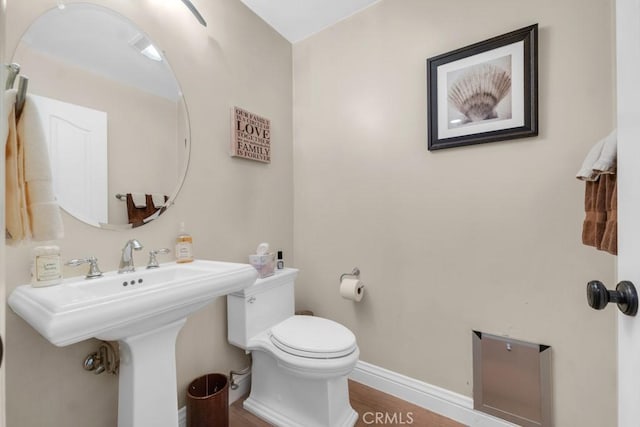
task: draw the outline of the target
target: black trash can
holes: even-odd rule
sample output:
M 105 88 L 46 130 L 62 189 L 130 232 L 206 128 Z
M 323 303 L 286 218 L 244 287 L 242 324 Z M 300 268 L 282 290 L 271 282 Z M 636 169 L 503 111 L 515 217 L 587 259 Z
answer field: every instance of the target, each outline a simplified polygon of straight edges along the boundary
M 189 384 L 187 392 L 187 427 L 229 427 L 229 422 L 228 393 L 229 383 L 226 375 L 215 373 L 203 376 L 196 379 Z

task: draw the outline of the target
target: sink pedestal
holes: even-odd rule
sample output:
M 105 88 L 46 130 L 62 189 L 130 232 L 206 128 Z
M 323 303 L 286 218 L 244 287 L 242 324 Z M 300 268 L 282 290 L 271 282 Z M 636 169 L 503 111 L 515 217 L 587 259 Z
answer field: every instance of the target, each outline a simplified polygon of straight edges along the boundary
M 243 289 L 253 284 L 257 277 L 257 271 L 251 265 L 194 259 L 191 263 L 180 264 L 173 262 L 161 264 L 159 268 L 141 270 L 121 275 L 114 271 L 104 273 L 102 277 L 89 280 L 79 277 L 66 279 L 59 285 L 43 288 L 35 288 L 30 285 L 22 285 L 13 290 L 8 299 L 10 307 L 55 346 L 66 346 L 91 338 L 120 342 L 120 362 L 118 427 L 178 427 L 177 388 L 175 357 L 175 347 L 177 335 L 190 314 L 204 307 L 215 299 Z
M 118 427 L 178 427 L 177 387 L 175 355 L 175 345 L 177 336 L 186 321 L 186 317 L 153 330 L 128 337 L 119 340 L 120 350 L 119 390 L 118 411 Z

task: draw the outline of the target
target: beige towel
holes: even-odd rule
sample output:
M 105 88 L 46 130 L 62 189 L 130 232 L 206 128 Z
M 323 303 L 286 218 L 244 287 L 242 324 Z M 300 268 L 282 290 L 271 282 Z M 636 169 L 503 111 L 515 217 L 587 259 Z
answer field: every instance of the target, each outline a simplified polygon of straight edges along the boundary
M 54 240 L 63 238 L 63 228 L 61 214 L 53 190 L 51 168 L 49 160 L 48 149 L 41 121 L 36 107 L 28 94 L 17 127 L 18 153 L 22 148 L 24 171 L 24 190 L 28 222 L 27 232 L 25 238 L 31 237 L 35 241 Z
M 24 240 L 30 238 L 30 231 L 26 205 L 26 197 L 24 175 L 24 154 L 23 149 L 19 142 L 17 134 L 15 118 L 15 103 L 16 91 L 12 90 L 5 93 L 5 110 L 9 115 L 6 119 L 8 124 L 7 129 L 5 151 L 5 199 L 6 241 L 9 244 L 14 244 Z

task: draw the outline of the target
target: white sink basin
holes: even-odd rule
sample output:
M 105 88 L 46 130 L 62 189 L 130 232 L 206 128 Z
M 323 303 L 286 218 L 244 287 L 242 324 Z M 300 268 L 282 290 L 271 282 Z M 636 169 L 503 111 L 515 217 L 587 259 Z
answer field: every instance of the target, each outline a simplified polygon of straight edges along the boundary
M 256 269 L 247 264 L 197 260 L 186 264 L 166 263 L 155 269 L 140 268 L 134 272 L 122 274 L 110 272 L 97 279 L 71 278 L 58 285 L 36 289 L 28 285 L 19 286 L 9 295 L 8 303 L 13 310 L 49 341 L 58 346 L 65 346 L 93 337 L 104 340 L 118 340 L 120 349 L 118 427 L 174 427 L 178 425 L 176 373 L 175 368 L 175 340 L 188 315 L 211 302 L 215 298 L 244 289 L 254 283 L 257 277 Z
M 116 340 L 142 332 L 187 316 L 192 312 L 207 304 L 217 297 L 243 289 L 255 282 L 257 273 L 251 265 L 199 260 L 189 263 L 166 263 L 155 269 L 138 268 L 135 272 L 121 274 L 110 272 L 99 278 L 89 279 L 78 277 L 64 280 L 62 284 L 43 288 L 35 288 L 28 285 L 19 286 L 11 293 L 8 302 L 12 309 L 50 342 L 58 346 L 65 346 L 93 337 L 105 340 Z

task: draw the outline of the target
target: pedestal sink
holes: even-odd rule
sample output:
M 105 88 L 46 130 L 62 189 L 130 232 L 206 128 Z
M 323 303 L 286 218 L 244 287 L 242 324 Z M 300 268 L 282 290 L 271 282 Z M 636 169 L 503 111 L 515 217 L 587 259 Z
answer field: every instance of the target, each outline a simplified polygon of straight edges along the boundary
M 246 288 L 255 282 L 258 273 L 251 265 L 201 260 L 186 264 L 166 263 L 156 269 L 146 270 L 142 269 L 126 274 L 108 273 L 97 279 L 74 278 L 65 280 L 62 284 L 44 288 L 34 288 L 29 285 L 18 286 L 10 295 L 8 301 L 9 306 L 43 336 L 56 346 L 67 346 L 93 337 L 104 340 L 118 340 L 120 347 L 120 358 L 118 420 L 118 427 L 176 427 L 178 423 L 175 347 L 176 338 L 188 315 L 206 305 L 216 298 Z

